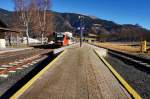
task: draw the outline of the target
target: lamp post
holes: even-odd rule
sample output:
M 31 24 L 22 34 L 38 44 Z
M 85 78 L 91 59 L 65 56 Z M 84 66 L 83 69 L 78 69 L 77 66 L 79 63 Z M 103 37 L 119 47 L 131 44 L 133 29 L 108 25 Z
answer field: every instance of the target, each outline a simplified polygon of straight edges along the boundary
M 82 46 L 83 38 L 82 40 L 83 36 L 83 20 L 84 16 L 79 16 L 80 24 L 80 47 L 82 47 Z

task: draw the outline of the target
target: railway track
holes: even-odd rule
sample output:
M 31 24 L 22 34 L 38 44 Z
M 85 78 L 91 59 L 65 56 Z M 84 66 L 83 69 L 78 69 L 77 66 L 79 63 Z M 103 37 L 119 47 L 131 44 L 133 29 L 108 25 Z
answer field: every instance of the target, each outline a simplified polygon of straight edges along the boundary
M 45 49 L 47 50 L 43 49 L 33 49 L 31 50 L 20 51 L 14 52 L 10 52 L 9 54 L 9 52 L 4 54 L 0 54 L 0 77 L 8 77 L 8 73 L 11 72 L 16 72 L 16 70 L 21 69 L 27 68 L 30 65 L 32 65 L 36 63 L 40 60 L 49 56 L 43 55 L 53 50 L 51 50 Z
M 104 49 L 108 49 L 108 54 L 105 58 L 113 67 L 131 86 L 141 95 L 143 99 L 150 99 L 150 85 L 149 87 L 150 79 L 150 70 L 149 63 L 150 65 L 149 61 L 150 61 L 149 59 L 134 55 L 131 53 L 123 52 L 119 51 L 106 48 Z M 99 47 L 101 46 L 96 46 Z
M 15 72 L 16 72 L 16 70 L 28 68 L 30 66 L 28 65 L 33 65 L 39 62 L 41 59 L 46 58 L 46 56 L 43 56 L 37 55 L 26 59 L 17 61 L 13 63 L 6 65 L 1 65 L 0 70 L 0 77 L 8 77 L 8 73 Z
M 47 65 L 47 61 L 49 61 L 53 59 L 53 56 L 50 54 L 54 51 L 51 49 L 29 49 L 31 50 L 26 50 L 22 51 L 12 52 L 8 53 L 0 54 L 0 96 L 5 93 L 7 94 L 3 96 L 6 96 L 12 92 L 16 90 L 15 89 L 20 87 L 21 86 L 27 81 L 29 80 L 38 72 L 46 65 Z
M 125 61 L 131 64 L 134 64 L 135 67 L 142 70 L 146 72 L 149 72 L 150 70 L 150 59 L 149 59 L 135 55 L 129 53 L 116 50 L 114 50 L 110 48 L 107 48 L 103 47 L 101 48 L 104 48 L 108 50 L 108 54 L 112 55 L 121 59 L 123 59 L 123 61 Z M 93 44 L 91 44 L 97 46 L 97 47 L 102 47 L 100 46 Z
M 123 61 L 127 61 L 133 64 L 135 64 L 135 68 L 136 66 L 138 68 L 146 71 L 149 72 L 150 68 L 150 61 L 149 63 L 150 60 L 145 58 L 140 57 L 133 55 L 121 52 L 111 51 L 108 52 L 108 53 L 114 56 L 120 58 L 125 60 Z
M 49 49 L 31 49 L 29 50 L 19 51 L 13 52 L 9 52 L 1 54 L 0 55 L 0 65 L 4 65 L 9 63 L 12 62 L 22 59 L 25 59 L 33 56 L 40 55 L 47 53 L 53 50 Z

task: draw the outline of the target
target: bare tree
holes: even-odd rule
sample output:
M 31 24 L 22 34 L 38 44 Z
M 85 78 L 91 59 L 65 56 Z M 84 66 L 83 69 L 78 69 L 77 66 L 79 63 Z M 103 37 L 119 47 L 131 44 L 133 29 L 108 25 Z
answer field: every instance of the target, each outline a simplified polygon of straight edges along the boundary
M 31 8 L 31 0 L 13 0 L 15 4 L 16 18 L 18 18 L 17 22 L 20 28 L 24 29 L 26 34 L 27 43 L 29 46 L 29 27 L 30 29 L 29 25 L 32 23 L 33 19 L 33 15 L 32 17 L 33 14 Z
M 38 24 L 39 28 L 41 31 L 40 30 L 41 34 L 41 41 L 42 45 L 43 43 L 44 34 L 45 36 L 48 31 L 46 30 L 53 29 L 49 27 L 53 26 L 49 24 L 51 24 L 51 15 L 49 14 L 47 14 L 47 12 L 50 8 L 51 4 L 50 0 L 36 0 L 37 9 L 37 13 L 38 21 L 36 22 L 40 22 Z
M 52 23 L 51 21 L 52 17 L 51 17 L 52 15 L 49 10 L 51 5 L 51 4 L 50 0 L 13 0 L 15 4 L 15 9 L 17 14 L 15 15 L 19 18 L 18 19 L 17 23 L 19 27 L 25 29 L 26 33 L 27 40 L 27 44 L 29 44 L 29 29 L 31 32 L 31 30 L 35 32 L 36 31 L 38 36 L 38 32 L 41 36 L 41 42 L 43 45 L 43 40 L 44 36 L 47 36 L 47 34 L 51 29 L 52 31 Z M 33 32 L 32 34 L 34 34 Z

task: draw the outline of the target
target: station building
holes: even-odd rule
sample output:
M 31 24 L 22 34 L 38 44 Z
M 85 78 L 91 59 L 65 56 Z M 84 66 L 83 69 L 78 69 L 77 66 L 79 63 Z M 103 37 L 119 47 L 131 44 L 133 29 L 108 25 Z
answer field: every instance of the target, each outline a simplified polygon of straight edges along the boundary
M 11 45 L 11 34 L 13 33 L 17 34 L 15 33 L 21 33 L 17 31 L 9 28 L 1 19 L 0 21 L 0 48 L 6 48 L 6 44 L 9 45 L 7 44 Z

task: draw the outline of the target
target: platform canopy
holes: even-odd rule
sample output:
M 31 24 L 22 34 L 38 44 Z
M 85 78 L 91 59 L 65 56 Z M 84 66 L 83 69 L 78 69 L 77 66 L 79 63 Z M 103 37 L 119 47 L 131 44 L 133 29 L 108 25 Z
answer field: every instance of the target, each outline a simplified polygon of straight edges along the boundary
M 22 31 L 12 29 L 0 27 L 0 32 L 13 32 L 20 33 Z

